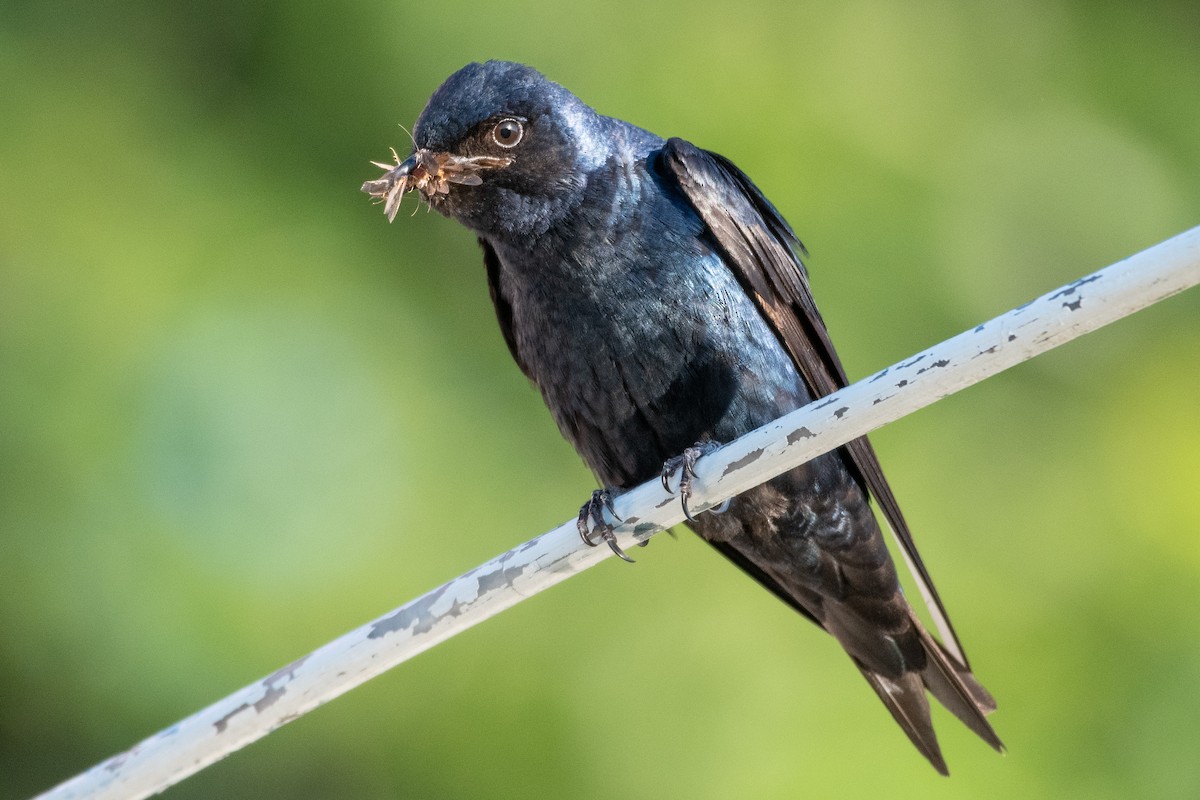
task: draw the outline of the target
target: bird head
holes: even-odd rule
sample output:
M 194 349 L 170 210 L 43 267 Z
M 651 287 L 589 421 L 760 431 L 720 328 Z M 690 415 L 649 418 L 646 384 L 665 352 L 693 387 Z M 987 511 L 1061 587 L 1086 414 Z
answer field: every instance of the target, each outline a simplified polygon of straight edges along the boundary
M 579 201 L 588 173 L 607 158 L 606 120 L 561 86 L 550 81 L 530 67 L 510 62 L 471 63 L 450 76 L 432 95 L 413 129 L 414 151 L 402 161 L 393 151 L 394 164 L 375 164 L 387 171 L 381 178 L 364 183 L 361 190 L 383 201 L 388 218 L 393 220 L 405 193 L 416 190 L 435 210 L 456 219 L 482 236 L 507 237 L 536 235 L 550 227 Z

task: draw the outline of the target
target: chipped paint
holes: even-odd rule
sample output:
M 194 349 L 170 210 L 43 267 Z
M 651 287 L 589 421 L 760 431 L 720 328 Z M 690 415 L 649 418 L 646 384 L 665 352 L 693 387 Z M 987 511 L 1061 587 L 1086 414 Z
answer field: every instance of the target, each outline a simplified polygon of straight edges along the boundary
M 260 713 L 278 701 L 286 692 L 286 687 L 281 687 L 269 686 L 261 699 L 252 704 L 255 710 Z
M 540 537 L 536 537 L 523 545 L 519 548 L 518 552 L 522 552 L 539 546 L 543 537 L 539 536 Z
M 286 677 L 289 681 L 295 678 L 296 671 L 310 658 L 311 654 L 308 654 L 277 670 L 265 678 L 261 681 L 263 685 L 268 686 Z
M 227 729 L 232 718 L 252 707 L 257 713 L 261 713 L 281 699 L 287 693 L 286 685 L 294 680 L 296 671 L 312 656 L 308 654 L 279 669 L 262 679 L 259 683 L 265 690 L 262 697 L 252 702 L 243 702 L 218 719 L 213 723 L 217 733 L 221 734 Z M 160 737 L 174 731 L 169 730 L 159 734 Z
M 916 374 L 921 374 L 935 368 L 942 368 L 946 366 L 951 362 L 947 359 L 940 359 L 918 370 Z
M 647 538 L 663 530 L 662 526 L 652 523 L 644 522 L 634 526 L 633 533 L 636 537 L 643 538 Z
M 478 576 L 478 589 L 480 596 L 512 582 L 505 569 L 502 567 L 491 572 Z
M 136 747 L 114 756 L 103 762 L 103 770 L 110 772 L 115 772 L 120 769 L 127 760 L 137 751 Z
M 730 462 L 725 468 L 721 476 L 724 477 L 743 468 L 756 461 L 764 454 L 764 448 L 759 448 L 751 451 L 741 458 Z
M 431 629 L 436 619 L 432 612 L 431 608 L 447 589 L 448 585 L 443 586 L 402 607 L 392 614 L 371 624 L 372 631 L 367 635 L 369 639 L 381 638 L 389 634 L 413 627 L 413 633 L 423 633 Z M 484 580 L 485 575 L 478 580 Z
M 808 439 L 813 438 L 817 435 L 804 426 L 802 426 L 788 433 L 786 440 L 788 445 L 792 445 L 803 439 Z
M 1098 280 L 1102 277 L 1099 273 L 1095 273 L 1072 282 L 1061 289 L 1049 295 L 1048 299 L 1052 300 L 1072 295 L 1076 292 L 1083 286 Z
M 233 717 L 250 708 L 250 704 L 244 702 L 237 706 L 222 717 L 214 722 L 217 734 L 224 733 L 227 729 L 230 721 Z

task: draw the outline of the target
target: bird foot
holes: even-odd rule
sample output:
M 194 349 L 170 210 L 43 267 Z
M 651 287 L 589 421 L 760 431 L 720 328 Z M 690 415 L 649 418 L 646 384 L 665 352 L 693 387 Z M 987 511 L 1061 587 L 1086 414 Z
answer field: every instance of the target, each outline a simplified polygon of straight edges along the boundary
M 692 492 L 693 482 L 696 476 L 695 467 L 700 458 L 711 453 L 720 447 L 721 443 L 706 439 L 698 442 L 691 447 L 685 449 L 681 455 L 669 459 L 664 463 L 661 474 L 662 485 L 667 492 L 672 492 L 670 481 L 678 471 L 680 475 L 678 491 L 681 498 L 681 505 L 686 518 L 691 522 L 695 522 L 688 505 Z M 728 509 L 732 500 L 727 500 L 718 506 L 708 510 L 719 515 Z
M 612 499 L 620 492 L 610 489 L 599 489 L 594 491 L 590 499 L 581 507 L 577 522 L 578 531 L 583 542 L 589 546 L 598 546 L 601 541 L 605 542 L 618 557 L 630 563 L 636 563 L 621 548 L 617 543 L 613 527 L 604 516 L 604 510 L 608 511 L 614 519 L 620 522 L 621 518 L 616 514 Z M 600 541 L 593 538 L 597 533 Z

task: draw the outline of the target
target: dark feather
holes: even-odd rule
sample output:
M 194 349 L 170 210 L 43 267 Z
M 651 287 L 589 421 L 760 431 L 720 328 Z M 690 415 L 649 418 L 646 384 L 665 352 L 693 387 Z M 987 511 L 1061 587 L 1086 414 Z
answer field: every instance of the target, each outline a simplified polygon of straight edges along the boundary
M 730 269 L 758 306 L 815 397 L 826 396 L 849 384 L 809 288 L 807 272 L 800 257 L 804 248 L 788 224 L 745 174 L 724 157 L 699 149 L 680 138 L 669 139 L 661 152 L 661 171 L 674 178 L 685 197 L 702 218 Z M 945 644 L 935 641 L 913 616 L 927 663 L 923 671 L 890 678 L 860 665 L 860 669 L 910 739 L 941 773 L 946 771 L 929 718 L 925 688 L 990 745 L 1001 750 L 1002 744 L 983 716 L 995 708 L 994 701 L 970 673 L 968 663 L 937 590 L 917 550 L 908 527 L 868 440 L 864 437 L 849 443 L 839 451 L 881 510 L 898 541 Z M 729 545 L 713 545 L 788 604 L 815 620 L 816 616 L 768 574 L 752 565 Z
M 815 396 L 825 396 L 847 385 L 848 379 L 809 289 L 807 273 L 800 256 L 804 248 L 788 224 L 745 174 L 724 157 L 700 149 L 679 138 L 671 138 L 664 146 L 661 157 L 687 198 L 707 224 L 735 274 L 759 306 Z M 938 592 L 916 548 L 908 526 L 867 437 L 849 442 L 844 451 L 893 531 L 950 653 L 965 667 L 970 667 Z
M 513 330 L 513 316 L 511 307 L 502 290 L 502 272 L 499 260 L 494 250 L 484 239 L 480 238 L 479 242 L 483 251 L 490 297 L 493 303 L 502 335 L 513 359 L 526 376 L 532 378 L 529 370 L 520 357 Z
M 913 673 L 907 673 L 894 681 L 860 667 L 861 672 L 895 720 L 914 745 L 930 762 L 941 775 L 947 776 L 949 772 L 939 746 L 930 716 L 930 710 L 922 679 Z

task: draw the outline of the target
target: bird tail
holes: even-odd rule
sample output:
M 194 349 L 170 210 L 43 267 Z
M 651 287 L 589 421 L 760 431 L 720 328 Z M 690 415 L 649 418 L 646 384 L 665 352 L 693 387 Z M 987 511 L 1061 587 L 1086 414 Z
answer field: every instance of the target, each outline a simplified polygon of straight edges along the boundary
M 967 668 L 959 663 L 914 619 L 926 656 L 926 665 L 924 670 L 904 673 L 897 678 L 887 677 L 860 666 L 860 670 L 898 724 L 916 747 L 942 775 L 948 775 L 948 770 L 940 749 L 932 724 L 926 690 L 970 729 L 997 751 L 1004 752 L 1003 744 L 985 717 L 997 708 L 995 700 Z

